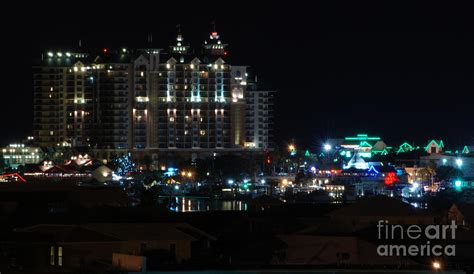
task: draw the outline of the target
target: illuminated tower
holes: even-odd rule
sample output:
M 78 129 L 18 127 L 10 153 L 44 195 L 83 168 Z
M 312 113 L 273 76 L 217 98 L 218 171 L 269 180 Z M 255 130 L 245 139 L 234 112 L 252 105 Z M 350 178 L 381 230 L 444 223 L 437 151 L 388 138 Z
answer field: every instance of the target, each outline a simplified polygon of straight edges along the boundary
M 226 50 L 227 44 L 223 44 L 220 39 L 220 36 L 216 30 L 215 25 L 214 23 L 212 32 L 210 33 L 209 40 L 204 41 L 204 47 L 206 54 L 210 55 L 214 55 L 223 56 L 227 55 L 227 51 Z

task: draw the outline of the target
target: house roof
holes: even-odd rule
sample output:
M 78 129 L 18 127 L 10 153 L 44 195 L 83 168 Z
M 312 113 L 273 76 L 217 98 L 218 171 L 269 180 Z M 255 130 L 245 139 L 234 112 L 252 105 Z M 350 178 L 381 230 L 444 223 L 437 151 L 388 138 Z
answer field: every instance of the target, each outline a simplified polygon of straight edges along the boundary
M 96 223 L 92 224 L 88 224 L 82 225 L 88 229 L 109 235 L 123 240 L 183 240 L 194 241 L 199 239 L 199 237 L 214 240 L 216 239 L 214 237 L 196 228 L 185 223 Z
M 335 210 L 329 213 L 330 216 L 398 216 L 421 215 L 431 215 L 427 211 L 420 209 L 415 208 L 408 204 L 398 199 L 392 198 L 385 196 L 375 196 L 359 200 L 355 203 L 343 208 Z
M 15 229 L 14 237 L 22 239 L 26 238 L 31 241 L 44 241 L 67 242 L 103 242 L 118 241 L 118 238 L 103 234 L 99 232 L 95 231 L 76 225 L 52 224 L 39 224 L 28 227 Z

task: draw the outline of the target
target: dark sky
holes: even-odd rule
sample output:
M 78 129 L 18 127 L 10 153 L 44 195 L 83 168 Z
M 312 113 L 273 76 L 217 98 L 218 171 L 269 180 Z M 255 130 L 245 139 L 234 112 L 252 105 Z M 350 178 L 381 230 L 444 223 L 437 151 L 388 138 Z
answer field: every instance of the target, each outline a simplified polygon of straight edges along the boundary
M 166 49 L 175 34 L 175 24 L 181 24 L 185 40 L 197 48 L 208 36 L 211 21 L 215 20 L 223 41 L 229 44 L 229 52 L 235 63 L 249 65 L 257 72 L 259 81 L 278 91 L 275 123 L 277 140 L 284 142 L 291 138 L 305 145 L 318 145 L 327 138 L 366 133 L 381 136 L 391 146 L 405 140 L 423 143 L 429 138 L 442 138 L 452 145 L 470 142 L 474 136 L 474 44 L 472 7 L 415 2 L 403 4 L 351 1 L 347 2 L 315 3 L 288 1 L 283 4 L 264 2 L 227 1 L 215 2 L 202 1 L 190 6 L 184 1 L 170 7 L 162 1 L 145 2 L 134 1 L 120 3 L 98 4 L 94 2 L 79 2 L 62 7 L 59 1 L 56 5 L 34 4 L 31 15 L 20 9 L 11 12 L 15 17 L 0 19 L 3 26 L 3 55 L 5 61 L 2 76 L 2 91 L 6 96 L 2 102 L 0 119 L 2 126 L 0 143 L 7 143 L 32 134 L 32 87 L 31 66 L 35 58 L 48 49 L 71 49 L 77 46 L 77 41 L 81 39 L 84 47 L 145 47 L 148 33 L 153 33 L 154 46 Z

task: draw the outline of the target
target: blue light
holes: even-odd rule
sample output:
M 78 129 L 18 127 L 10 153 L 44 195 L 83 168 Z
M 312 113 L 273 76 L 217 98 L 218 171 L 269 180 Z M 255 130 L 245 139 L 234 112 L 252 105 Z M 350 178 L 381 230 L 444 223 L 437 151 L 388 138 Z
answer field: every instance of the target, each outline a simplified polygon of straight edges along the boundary
M 175 190 L 179 190 L 179 185 L 175 185 L 174 188 Z
M 372 171 L 376 173 L 377 174 L 379 174 L 379 171 L 376 170 L 374 166 L 370 166 L 368 172 L 370 173 Z
M 456 188 L 460 188 L 462 185 L 462 181 L 460 180 L 456 180 L 455 182 L 455 186 Z
M 230 179 L 229 178 L 228 183 L 229 185 L 233 185 L 234 181 Z

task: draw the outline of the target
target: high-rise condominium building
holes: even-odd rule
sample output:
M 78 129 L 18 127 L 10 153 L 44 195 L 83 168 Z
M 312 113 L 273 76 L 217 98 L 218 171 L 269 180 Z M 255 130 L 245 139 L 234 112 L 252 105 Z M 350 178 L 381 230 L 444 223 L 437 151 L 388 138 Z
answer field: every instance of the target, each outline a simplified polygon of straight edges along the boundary
M 272 148 L 273 91 L 258 91 L 254 82 L 250 83 L 246 66 L 233 66 L 228 61 L 226 44 L 222 43 L 218 33 L 213 30 L 200 51 L 193 51 L 185 42 L 182 35 L 178 34 L 174 43 L 166 50 L 152 48 L 135 50 L 123 49 L 116 51 L 105 49 L 97 53 L 79 53 L 64 51 L 51 51 L 42 56 L 41 62 L 34 68 L 34 136 L 40 146 L 53 146 L 68 143 L 74 146 L 88 146 L 95 149 L 170 152 L 176 151 L 195 152 L 262 150 Z

